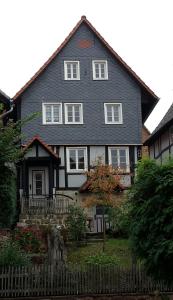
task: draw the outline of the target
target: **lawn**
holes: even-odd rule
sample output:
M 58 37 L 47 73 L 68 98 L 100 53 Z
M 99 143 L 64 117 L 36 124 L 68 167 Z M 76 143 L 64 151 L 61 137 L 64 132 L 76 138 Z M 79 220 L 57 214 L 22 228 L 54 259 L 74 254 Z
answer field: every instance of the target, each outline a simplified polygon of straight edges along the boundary
M 122 266 L 127 267 L 131 265 L 131 253 L 129 247 L 129 243 L 127 239 L 108 239 L 106 242 L 106 249 L 105 253 L 114 257 L 116 257 L 118 266 Z M 102 253 L 102 243 L 100 242 L 96 242 L 94 243 L 89 243 L 86 245 L 78 247 L 68 247 L 67 252 L 67 262 L 71 264 L 78 264 L 82 265 L 86 262 L 86 257 Z

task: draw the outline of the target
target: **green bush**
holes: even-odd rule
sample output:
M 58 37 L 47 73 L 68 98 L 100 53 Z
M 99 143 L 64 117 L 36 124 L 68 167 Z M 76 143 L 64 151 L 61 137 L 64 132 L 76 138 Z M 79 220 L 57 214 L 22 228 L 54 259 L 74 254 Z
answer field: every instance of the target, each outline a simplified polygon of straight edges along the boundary
M 173 160 L 161 165 L 151 160 L 145 159 L 138 163 L 137 172 L 134 185 L 132 186 L 128 195 L 131 207 L 130 212 L 131 216 L 130 233 L 130 239 L 133 251 L 137 258 L 141 260 L 149 274 L 157 279 L 160 279 L 169 281 L 173 281 L 172 271 L 173 269 Z
M 111 256 L 104 253 L 100 254 L 89 256 L 86 258 L 85 263 L 92 265 L 116 265 L 118 264 L 118 260 L 115 256 Z
M 0 266 L 23 266 L 28 265 L 30 264 L 30 260 L 28 256 L 22 251 L 17 243 L 10 241 L 6 241 L 2 246 L 0 250 Z
M 85 210 L 80 207 L 71 205 L 69 208 L 69 214 L 66 220 L 66 227 L 68 231 L 70 237 L 73 241 L 77 241 L 81 240 L 86 232 L 86 224 L 87 218 L 84 212 L 84 211 Z
M 107 213 L 107 221 L 110 222 L 110 229 L 108 233 L 112 235 L 114 237 L 128 237 L 129 232 L 130 220 L 129 209 L 129 205 L 126 201 L 125 203 L 122 203 L 122 205 L 118 207 L 114 207 L 108 208 Z

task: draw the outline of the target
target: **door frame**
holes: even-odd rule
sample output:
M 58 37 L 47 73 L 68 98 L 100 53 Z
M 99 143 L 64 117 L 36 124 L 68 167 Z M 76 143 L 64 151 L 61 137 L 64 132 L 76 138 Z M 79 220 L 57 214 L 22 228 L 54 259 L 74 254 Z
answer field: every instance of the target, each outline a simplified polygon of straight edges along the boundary
M 28 171 L 28 187 L 29 197 L 35 198 L 46 197 L 48 194 L 49 196 L 49 168 L 46 166 L 29 166 Z M 45 193 L 42 195 L 38 195 L 37 197 L 36 193 L 33 193 L 34 184 L 33 179 L 34 181 L 33 175 L 34 177 L 34 172 L 36 172 L 37 171 L 43 171 L 44 177 L 44 183 L 43 183 L 45 187 Z

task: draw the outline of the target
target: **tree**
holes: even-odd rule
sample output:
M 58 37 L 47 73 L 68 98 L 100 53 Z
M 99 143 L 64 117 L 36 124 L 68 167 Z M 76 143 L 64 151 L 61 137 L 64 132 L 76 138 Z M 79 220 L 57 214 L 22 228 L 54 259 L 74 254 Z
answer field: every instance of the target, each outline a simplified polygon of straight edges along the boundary
M 105 214 L 106 208 L 116 206 L 120 204 L 120 201 L 115 201 L 113 198 L 113 193 L 116 189 L 118 190 L 124 187 L 120 184 L 120 176 L 118 175 L 119 171 L 115 169 L 111 168 L 113 167 L 109 165 L 105 165 L 101 162 L 101 158 L 96 162 L 96 166 L 88 172 L 87 173 L 88 181 L 89 185 L 89 189 L 93 194 L 93 196 L 88 197 L 88 198 L 85 204 L 88 208 L 89 207 L 97 205 L 102 207 L 103 229 L 103 253 L 105 250 L 105 240 L 106 236 L 105 231 L 106 231 L 105 224 Z
M 34 117 L 38 114 L 34 114 L 22 121 L 19 121 L 15 123 L 11 121 L 8 122 L 6 126 L 3 126 L 2 122 L 0 122 L 0 209 L 0 227 L 7 227 L 11 226 L 14 222 L 15 217 L 16 213 L 16 184 L 15 165 L 23 156 L 23 152 L 21 146 L 21 126 L 23 126 Z M 0 110 L 3 109 L 1 105 Z
M 132 248 L 137 257 L 143 262 L 147 272 L 155 278 L 169 281 L 173 279 L 172 275 L 173 265 L 173 161 L 169 161 L 163 165 L 159 165 L 154 161 L 145 159 L 138 163 L 137 170 L 137 175 L 134 183 L 129 193 L 129 200 L 131 207 L 131 220 L 130 239 L 132 244 Z

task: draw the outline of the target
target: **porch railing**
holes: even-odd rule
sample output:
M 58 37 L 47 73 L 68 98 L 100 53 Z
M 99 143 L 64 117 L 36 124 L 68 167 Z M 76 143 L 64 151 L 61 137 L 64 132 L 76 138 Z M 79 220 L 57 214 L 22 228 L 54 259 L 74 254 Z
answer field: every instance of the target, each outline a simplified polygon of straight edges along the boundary
M 31 195 L 27 196 L 23 195 L 20 200 L 21 206 L 21 213 L 31 214 L 35 215 L 50 214 L 68 214 L 69 212 L 69 205 L 73 203 L 72 200 L 74 199 L 69 196 L 61 194 L 51 195 L 43 195 L 39 196 L 35 195 Z

